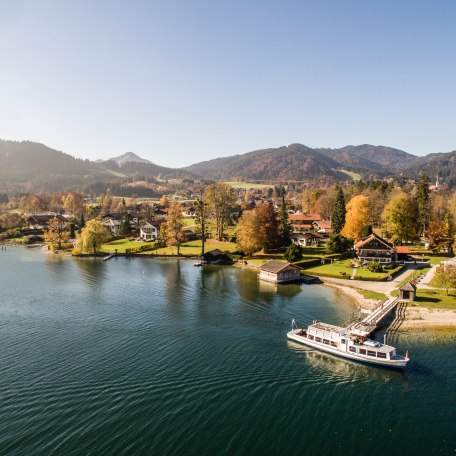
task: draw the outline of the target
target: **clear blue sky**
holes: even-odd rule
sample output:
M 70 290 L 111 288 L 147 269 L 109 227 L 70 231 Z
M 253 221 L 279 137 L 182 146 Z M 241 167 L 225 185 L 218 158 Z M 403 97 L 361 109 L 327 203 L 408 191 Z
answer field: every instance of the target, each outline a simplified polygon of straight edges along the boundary
M 332 1 L 166 0 L 160 1 L 0 0 L 0 138 L 37 141 L 79 157 L 95 159 L 109 157 L 132 151 L 161 165 L 182 166 L 198 161 L 297 142 L 313 147 L 341 147 L 345 145 L 366 143 L 396 147 L 418 155 L 456 149 L 456 1 Z

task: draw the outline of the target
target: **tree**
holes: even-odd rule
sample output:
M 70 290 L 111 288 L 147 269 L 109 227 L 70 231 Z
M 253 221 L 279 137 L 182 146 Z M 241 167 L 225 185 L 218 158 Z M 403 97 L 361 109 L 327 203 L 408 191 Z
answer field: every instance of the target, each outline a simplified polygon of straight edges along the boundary
M 225 223 L 227 223 L 229 219 L 229 211 L 236 201 L 236 197 L 233 192 L 231 187 L 227 184 L 223 183 L 217 183 L 207 186 L 204 193 L 204 198 L 207 203 L 211 217 L 214 219 L 216 227 L 216 238 L 220 241 L 223 237 Z
M 83 203 L 83 196 L 79 194 L 71 192 L 65 196 L 63 203 L 63 206 L 70 214 L 74 216 L 78 214 L 82 213 Z
M 261 249 L 263 244 L 263 240 L 260 231 L 258 218 L 255 211 L 245 211 L 239 220 L 236 230 L 236 243 L 239 249 L 247 255 L 251 255 Z
M 166 221 L 162 225 L 160 231 L 160 235 L 165 241 L 167 246 L 177 246 L 177 255 L 180 255 L 180 246 L 184 237 L 183 234 L 183 229 L 184 225 L 182 219 L 182 209 L 181 205 L 177 202 L 173 202 L 169 205 Z
M 336 195 L 334 203 L 332 209 L 331 218 L 331 222 L 332 230 L 334 234 L 340 234 L 345 224 L 346 214 L 345 199 L 342 187 L 339 185 L 337 185 L 336 190 Z
M 205 251 L 206 228 L 207 222 L 209 215 L 208 205 L 203 196 L 194 201 L 193 205 L 195 212 L 195 222 L 201 233 L 202 245 L 201 251 L 201 255 L 204 255 Z
M 296 262 L 301 260 L 303 256 L 303 248 L 293 243 L 287 247 L 287 248 L 284 254 L 284 259 L 285 259 L 290 262 Z
M 281 244 L 281 240 L 279 234 L 279 224 L 277 214 L 274 209 L 273 205 L 269 203 L 259 205 L 255 210 L 256 217 L 258 218 L 259 232 L 262 243 L 262 247 L 265 253 L 272 249 L 278 248 Z
M 344 237 L 351 238 L 357 241 L 361 239 L 363 231 L 370 223 L 370 219 L 368 207 L 369 207 L 369 198 L 362 195 L 354 196 L 347 205 L 346 221 L 343 229 L 341 233 Z
M 308 214 L 314 212 L 315 208 L 316 201 L 317 201 L 321 194 L 320 190 L 316 189 L 309 189 L 307 188 L 303 190 L 302 197 L 302 209 L 303 213 Z
M 428 176 L 424 173 L 420 173 L 419 179 L 415 191 L 415 198 L 417 209 L 417 218 L 418 222 L 422 228 L 422 232 L 424 237 L 425 230 L 430 220 L 430 193 L 429 186 L 430 180 Z
M 339 234 L 332 233 L 327 241 L 325 249 L 328 254 L 341 253 L 346 253 L 349 249 L 353 247 L 353 242 L 349 239 Z
M 95 253 L 98 251 L 102 244 L 109 236 L 109 234 L 101 222 L 95 219 L 92 219 L 87 222 L 84 227 L 81 231 L 81 247 L 83 251 L 87 252 L 91 250 Z
M 166 208 L 169 206 L 169 203 L 167 195 L 162 195 L 162 196 L 160 200 L 160 205 Z
M 45 242 L 53 246 L 57 245 L 58 250 L 60 250 L 62 243 L 68 240 L 70 236 L 70 229 L 69 225 L 66 221 L 55 218 L 49 221 L 48 228 L 45 232 L 44 237 Z
M 419 236 L 419 232 L 420 228 L 417 222 L 417 205 L 415 200 L 405 193 L 401 193 L 392 197 L 392 198 L 385 208 L 383 212 L 382 216 L 387 237 L 395 243 L 401 243 L 418 240 Z
M 120 226 L 119 229 L 119 234 L 122 236 L 126 237 L 130 235 L 131 228 L 129 220 L 128 213 L 127 215 L 123 221 L 122 221 Z
M 436 271 L 435 275 L 432 282 L 436 287 L 445 289 L 447 297 L 449 294 L 449 289 L 456 289 L 456 268 L 448 266 L 440 266 Z
M 279 209 L 278 216 L 278 231 L 279 243 L 281 247 L 285 247 L 290 245 L 291 239 L 290 241 L 291 229 L 288 214 L 286 208 L 285 198 L 283 195 L 281 205 Z

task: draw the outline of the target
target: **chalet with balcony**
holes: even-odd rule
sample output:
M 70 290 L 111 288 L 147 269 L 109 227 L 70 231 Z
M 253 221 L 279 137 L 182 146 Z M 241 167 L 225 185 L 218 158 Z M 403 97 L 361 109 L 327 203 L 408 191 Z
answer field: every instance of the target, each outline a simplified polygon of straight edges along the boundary
M 141 226 L 140 231 L 140 238 L 145 241 L 152 241 L 157 239 L 159 231 L 157 226 L 149 222 L 146 222 L 145 224 Z
M 396 248 L 394 244 L 390 243 L 373 232 L 372 234 L 362 239 L 354 245 L 355 252 L 362 264 L 373 262 L 377 262 L 383 264 L 390 264 L 397 261 L 396 254 Z

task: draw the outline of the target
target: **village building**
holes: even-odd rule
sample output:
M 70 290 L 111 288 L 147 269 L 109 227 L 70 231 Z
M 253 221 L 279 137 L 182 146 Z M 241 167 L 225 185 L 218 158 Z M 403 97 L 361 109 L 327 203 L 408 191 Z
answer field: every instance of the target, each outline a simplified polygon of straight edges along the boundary
M 113 235 L 118 235 L 120 230 L 121 223 L 119 220 L 115 219 L 109 219 L 105 221 L 101 224 Z
M 218 249 L 213 249 L 213 250 L 206 252 L 202 255 L 200 257 L 202 262 L 208 264 L 225 265 L 229 265 L 233 264 L 233 260 L 226 254 L 225 253 Z
M 290 263 L 285 262 L 276 260 L 269 260 L 260 267 L 259 279 L 269 282 L 278 283 L 278 284 L 299 281 L 300 279 L 300 268 Z
M 362 239 L 354 245 L 355 252 L 362 264 L 365 264 L 371 262 L 377 262 L 383 264 L 390 264 L 396 261 L 396 250 L 395 246 L 373 232 L 372 234 Z
M 34 214 L 26 218 L 26 222 L 29 226 L 29 229 L 43 230 L 47 229 L 51 220 L 56 219 L 60 221 L 65 221 L 65 219 L 62 215 L 58 214 Z
M 145 224 L 141 226 L 140 231 L 140 238 L 145 241 L 152 241 L 157 239 L 159 231 L 157 226 L 149 222 L 146 222 Z
M 400 287 L 399 290 L 399 300 L 415 301 L 416 297 L 416 286 L 411 282 L 407 282 L 407 283 Z
M 291 237 L 291 241 L 296 245 L 303 247 L 312 246 L 318 246 L 322 239 L 322 235 L 312 232 L 304 232 L 306 233 L 297 234 L 293 234 Z
M 320 220 L 313 222 L 313 228 L 318 232 L 316 233 L 324 234 L 328 235 L 332 233 L 332 226 L 330 221 L 327 221 Z
M 318 214 L 312 214 L 308 215 L 304 214 L 289 214 L 289 219 L 291 226 L 293 232 L 301 232 L 310 231 L 314 229 L 313 223 L 321 220 L 321 216 Z

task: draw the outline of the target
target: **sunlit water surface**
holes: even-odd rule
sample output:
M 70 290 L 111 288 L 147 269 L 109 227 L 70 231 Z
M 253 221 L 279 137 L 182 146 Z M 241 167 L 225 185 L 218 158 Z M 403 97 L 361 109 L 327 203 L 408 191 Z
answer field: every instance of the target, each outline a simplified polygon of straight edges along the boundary
M 402 334 L 393 339 L 401 354 L 408 349 L 413 363 L 403 372 L 360 365 L 316 352 L 287 342 L 286 336 L 292 317 L 304 325 L 316 319 L 337 324 L 344 322 L 353 309 L 342 295 L 321 285 L 292 285 L 277 287 L 258 283 L 255 272 L 229 267 L 194 268 L 191 261 L 119 258 L 104 262 L 94 259 L 81 260 L 45 254 L 38 250 L 10 247 L 0 253 L 0 455 L 117 455 L 364 454 L 456 454 L 456 341 L 435 337 L 432 333 Z

